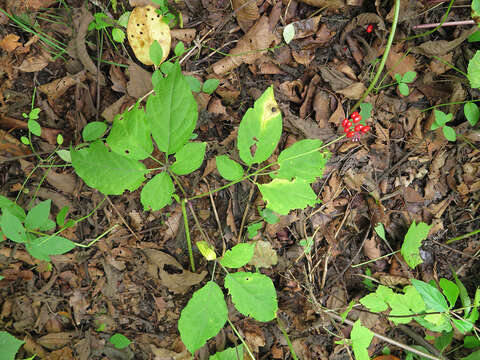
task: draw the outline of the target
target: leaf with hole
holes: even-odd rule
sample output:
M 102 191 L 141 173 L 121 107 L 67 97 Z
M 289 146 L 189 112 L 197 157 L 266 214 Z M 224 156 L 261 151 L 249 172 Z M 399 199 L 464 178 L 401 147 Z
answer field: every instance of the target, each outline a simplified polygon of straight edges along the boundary
M 72 164 L 76 172 L 84 181 L 87 185 L 96 189 L 106 195 L 121 195 L 125 190 L 134 191 L 143 183 L 147 170 L 144 164 L 132 159 L 127 158 L 110 151 L 100 140 L 90 144 L 88 148 L 83 148 L 79 150 L 71 149 Z
M 139 104 L 137 103 L 130 111 L 126 111 L 122 114 L 115 117 L 112 128 L 106 140 L 107 143 L 114 152 L 129 159 L 138 160 L 142 160 L 148 157 L 153 152 L 153 143 L 151 137 L 150 124 L 147 120 L 146 115 L 143 109 L 139 109 Z
M 168 174 L 164 171 L 153 177 L 150 181 L 146 183 L 141 192 L 141 202 L 144 207 L 145 211 L 149 210 L 156 211 L 161 209 L 167 205 L 171 204 L 172 200 L 172 196 L 174 192 L 174 186 L 172 180 Z
M 226 275 L 224 285 L 229 291 L 236 309 L 245 316 L 250 316 L 259 321 L 266 322 L 275 319 L 278 306 L 276 292 L 272 280 L 268 277 L 259 273 L 237 272 Z
M 241 120 L 238 130 L 237 145 L 240 157 L 247 165 L 251 165 L 255 163 L 261 163 L 270 157 L 277 146 L 282 130 L 282 117 L 277 104 L 274 98 L 273 87 L 269 87 L 255 102 L 253 108 L 249 108 Z
M 228 312 L 223 293 L 219 286 L 211 280 L 205 286 L 195 292 L 185 308 L 182 310 L 178 324 L 178 328 L 182 341 L 190 353 L 194 354 L 196 350 L 200 349 L 206 342 L 209 339 L 217 335 L 226 323 L 228 316 Z
M 172 164 L 171 169 L 175 174 L 180 175 L 186 175 L 191 173 L 196 170 L 201 166 L 204 159 L 206 148 L 206 142 L 187 142 L 175 155 L 176 161 Z

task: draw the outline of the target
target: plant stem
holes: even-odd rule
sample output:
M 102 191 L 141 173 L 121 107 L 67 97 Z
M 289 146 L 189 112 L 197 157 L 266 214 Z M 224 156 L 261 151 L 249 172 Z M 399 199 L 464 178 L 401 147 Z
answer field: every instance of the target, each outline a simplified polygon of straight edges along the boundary
M 436 27 L 436 28 L 448 26 L 470 25 L 474 25 L 476 21 L 472 20 L 465 20 L 463 21 L 456 21 L 440 23 L 421 24 L 411 27 L 414 29 L 421 29 L 432 28 Z
M 227 320 L 230 325 L 237 336 L 245 347 L 247 351 L 247 352 L 252 360 L 255 360 L 255 358 L 245 341 L 236 328 L 229 318 L 227 318 Z
M 189 229 L 188 220 L 186 210 L 186 205 L 185 205 L 188 200 L 186 199 L 182 199 L 181 202 L 182 213 L 184 221 L 185 228 L 185 232 L 187 243 L 188 248 L 189 256 L 192 272 L 195 272 L 195 265 L 193 255 L 192 247 Z
M 474 235 L 478 233 L 480 233 L 480 229 L 478 229 L 473 231 L 454 238 L 452 238 L 446 241 L 446 244 L 449 244 L 459 240 L 461 240 Z
M 280 321 L 277 316 L 277 324 L 279 328 L 282 332 L 286 340 L 288 346 L 290 350 L 292 356 L 294 360 L 298 360 L 297 356 L 294 349 L 287 332 L 286 331 L 282 325 Z
M 387 60 L 387 58 L 391 48 L 395 34 L 397 25 L 398 23 L 400 7 L 400 0 L 395 0 L 395 7 L 393 20 L 391 29 L 387 43 L 380 63 L 378 69 L 377 67 L 377 72 L 374 78 L 365 92 L 362 96 L 353 107 L 350 111 L 350 115 L 358 108 L 363 101 L 373 89 L 380 77 Z

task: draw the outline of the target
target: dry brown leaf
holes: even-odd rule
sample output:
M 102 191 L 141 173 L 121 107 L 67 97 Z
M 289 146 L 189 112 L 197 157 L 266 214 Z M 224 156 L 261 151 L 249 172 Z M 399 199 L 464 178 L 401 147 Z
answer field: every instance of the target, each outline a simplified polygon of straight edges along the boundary
M 162 285 L 166 287 L 173 292 L 182 294 L 186 292 L 190 287 L 199 283 L 204 279 L 207 274 L 207 271 L 203 271 L 199 274 L 193 273 L 184 269 L 173 257 L 163 252 L 153 249 L 143 249 L 150 263 L 156 268 L 153 272 L 149 269 L 150 275 L 160 279 Z M 165 266 L 172 268 L 174 268 L 177 273 L 170 274 L 165 268 Z
M 330 98 L 329 94 L 325 91 L 317 89 L 315 96 L 313 100 L 313 109 L 315 112 L 315 120 L 320 127 L 323 128 L 326 126 L 328 121 L 331 116 L 330 103 Z M 337 109 L 338 111 L 338 106 Z
M 415 16 L 416 14 L 416 9 L 417 5 L 418 7 L 422 6 L 420 2 L 416 0 L 400 0 L 399 16 L 398 19 L 399 23 L 405 20 L 407 20 Z M 392 22 L 393 20 L 395 8 L 393 5 L 390 11 L 386 17 L 387 22 Z
M 259 240 L 256 243 L 253 257 L 248 264 L 255 266 L 258 268 L 262 267 L 266 268 L 270 268 L 272 265 L 276 265 L 278 263 L 278 259 L 276 251 L 272 247 L 271 243 L 267 241 Z
M 291 23 L 293 26 L 295 30 L 293 40 L 304 38 L 305 38 L 312 35 L 316 32 L 317 32 L 318 27 L 321 16 L 316 16 L 316 17 L 304 19 L 305 20 L 296 21 Z
M 139 98 L 150 92 L 153 88 L 151 79 L 153 74 L 144 69 L 135 63 L 133 62 L 129 62 L 129 68 L 128 66 L 129 76 L 129 80 L 127 84 L 127 93 L 131 96 L 135 98 Z
M 299 0 L 297 1 L 302 2 L 312 6 L 322 8 L 320 7 L 325 7 L 331 9 L 340 9 L 345 7 L 345 1 L 343 0 Z
M 19 36 L 18 36 L 14 34 L 9 34 L 0 40 L 0 48 L 8 52 L 12 52 L 13 51 L 18 47 L 22 45 L 18 40 L 19 40 Z
M 227 56 L 212 65 L 213 71 L 218 75 L 228 72 L 244 63 L 252 64 L 266 53 L 266 49 L 275 41 L 275 35 L 271 30 L 268 16 L 262 16 L 238 42 L 236 47 L 231 50 Z
M 477 30 L 476 26 L 470 29 L 464 30 L 458 37 L 451 41 L 443 40 L 429 41 L 425 42 L 420 45 L 413 48 L 412 51 L 414 53 L 420 54 L 431 57 L 434 56 L 442 56 L 453 50 L 457 47 L 464 41 L 472 34 Z
M 156 12 L 153 6 L 148 5 L 144 7 L 136 7 L 131 13 L 127 27 L 127 36 L 131 47 L 139 61 L 146 65 L 154 65 L 150 57 L 150 47 L 155 40 L 159 43 L 163 51 L 161 62 L 162 62 L 167 58 L 170 51 L 171 42 L 170 27 L 162 20 L 162 16 Z
M 432 60 L 429 65 L 430 70 L 437 75 L 440 75 L 446 72 L 452 68 L 446 63 L 452 64 L 453 52 L 449 53 L 439 57 L 439 59 L 432 59 Z M 444 62 L 439 61 L 441 58 Z
M 196 33 L 196 29 L 171 29 L 170 31 L 172 39 L 175 39 L 181 41 L 185 43 L 190 43 L 195 39 Z
M 59 333 L 53 333 L 42 336 L 37 341 L 38 344 L 50 350 L 56 350 L 61 348 L 68 344 L 75 335 L 75 332 L 61 332 Z
M 253 24 L 253 22 L 260 17 L 258 6 L 256 1 L 246 0 L 233 0 L 233 7 L 234 13 L 238 23 L 244 32 L 247 32 Z
M 315 58 L 315 51 L 311 49 L 302 49 L 298 51 L 292 49 L 292 55 L 295 61 L 300 64 L 306 66 L 308 66 Z
M 68 194 L 73 194 L 77 184 L 76 181 L 77 177 L 70 173 L 62 172 L 58 172 L 52 169 L 48 170 L 50 171 L 45 171 L 46 175 L 46 179 L 48 183 L 49 183 L 53 186 L 58 190 L 62 191 Z
M 341 90 L 337 90 L 336 92 L 341 94 L 348 98 L 353 100 L 357 100 L 361 98 L 363 94 L 366 90 L 366 88 L 362 82 L 356 82 Z
M 68 75 L 62 78 L 58 79 L 46 84 L 40 85 L 38 89 L 43 93 L 47 95 L 50 103 L 53 104 L 56 100 L 56 99 L 60 97 L 66 93 L 70 87 L 82 82 L 86 79 L 85 70 L 81 72 L 74 75 Z
M 337 91 L 346 88 L 354 82 L 348 78 L 341 72 L 334 68 L 326 66 L 320 66 L 320 74 L 323 80 L 329 83 L 333 91 Z
M 415 71 L 415 58 L 411 55 L 405 55 L 405 53 L 401 51 L 397 53 L 394 49 L 391 49 L 387 57 L 386 66 L 389 72 L 391 77 L 394 78 L 394 75 L 398 73 L 403 76 L 406 72 L 411 71 Z
M 38 344 L 37 344 L 31 336 L 27 335 L 24 339 L 25 343 L 23 347 L 26 351 L 32 354 L 36 354 L 39 358 L 44 359 L 47 357 L 47 352 Z
M 303 91 L 303 84 L 301 80 L 297 79 L 298 80 L 284 82 L 279 85 L 279 89 L 281 93 L 282 97 L 283 95 L 286 100 L 296 103 L 301 103 L 302 99 L 300 97 Z
M 41 70 L 48 66 L 49 62 L 53 59 L 47 54 L 42 53 L 41 55 L 35 54 L 33 54 L 24 59 L 20 66 L 16 67 L 19 70 L 23 72 L 36 72 Z
M 363 249 L 364 254 L 370 259 L 373 260 L 373 259 L 377 259 L 381 256 L 381 252 L 379 246 L 379 245 L 376 239 L 376 236 L 372 236 L 372 237 L 366 240 Z
M 122 97 L 117 100 L 117 101 L 110 105 L 102 112 L 102 116 L 108 123 L 112 123 L 114 119 L 115 115 L 122 113 L 125 108 L 129 105 L 133 105 L 135 102 L 135 98 L 131 97 L 127 95 L 123 95 Z

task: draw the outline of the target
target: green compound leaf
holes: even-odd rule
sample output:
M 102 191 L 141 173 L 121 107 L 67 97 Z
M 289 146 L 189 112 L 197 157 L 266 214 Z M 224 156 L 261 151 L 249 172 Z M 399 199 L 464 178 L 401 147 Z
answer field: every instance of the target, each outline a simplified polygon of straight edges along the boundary
M 427 308 L 440 312 L 444 312 L 448 311 L 449 307 L 443 295 L 438 289 L 431 285 L 420 280 L 412 279 L 411 281 L 416 290 L 419 292 L 425 302 Z
M 274 179 L 273 181 L 267 184 L 259 184 L 258 187 L 265 201 L 267 201 L 267 208 L 281 215 L 287 215 L 291 209 L 303 209 L 308 206 L 314 206 L 316 203 L 316 195 L 313 191 L 308 181 L 301 179 L 295 179 L 291 181 L 284 179 Z
M 414 71 L 408 71 L 403 75 L 402 82 L 406 83 L 410 83 L 414 81 L 417 75 L 418 74 Z
M 441 278 L 439 282 L 439 284 L 442 289 L 445 296 L 450 304 L 450 308 L 454 307 L 459 295 L 459 290 L 457 285 L 451 281 L 447 279 L 443 278 Z
M 27 124 L 28 126 L 29 131 L 33 134 L 37 136 L 41 136 L 41 127 L 37 121 L 32 119 L 29 119 Z
M 202 87 L 202 90 L 204 93 L 211 94 L 216 90 L 219 85 L 219 80 L 215 78 L 212 78 L 205 81 Z
M 103 122 L 92 122 L 88 124 L 83 128 L 82 132 L 82 136 L 84 140 L 85 141 L 94 141 L 102 137 L 102 136 L 105 132 L 107 128 L 107 125 Z
M 41 237 L 33 240 L 26 243 L 26 248 L 29 253 L 34 257 L 40 260 L 47 261 L 51 260 L 49 255 L 60 255 L 68 252 L 74 248 L 76 244 L 68 239 L 58 236 L 48 236 L 46 237 Z
M 471 88 L 480 88 L 480 50 L 477 50 L 474 56 L 469 62 L 467 72 L 468 78 L 470 82 Z
M 414 221 L 409 228 L 401 248 L 401 253 L 404 258 L 406 263 L 413 269 L 424 261 L 421 259 L 419 249 L 422 243 L 422 241 L 426 239 L 429 231 L 431 227 L 425 223 L 421 222 L 417 225 Z
M 409 89 L 408 85 L 402 82 L 398 84 L 398 89 L 400 93 L 404 96 L 408 96 L 409 94 Z
M 125 39 L 125 35 L 124 31 L 118 28 L 114 28 L 112 31 L 112 37 L 114 41 L 122 43 Z
M 121 195 L 125 190 L 134 191 L 142 184 L 145 179 L 144 175 L 148 172 L 144 164 L 109 151 L 109 150 L 100 140 L 89 145 L 89 147 L 78 150 L 71 150 L 72 164 L 76 172 L 84 181 L 89 186 L 98 190 L 106 195 Z
M 354 324 L 352 328 L 351 334 L 351 338 L 352 346 L 355 357 L 356 360 L 369 360 L 368 350 L 367 350 L 370 344 L 373 337 L 373 333 L 367 328 L 362 325 L 360 320 L 357 320 Z
M 223 328 L 227 320 L 228 314 L 227 306 L 221 289 L 216 283 L 209 281 L 205 286 L 195 292 L 185 308 L 182 310 L 180 318 L 178 322 L 178 327 L 182 341 L 188 350 L 192 354 L 203 346 L 207 340 L 217 335 L 219 331 Z
M 131 343 L 131 342 L 128 338 L 121 334 L 117 333 L 113 335 L 112 335 L 109 340 L 114 346 L 114 347 L 118 349 L 122 349 L 128 347 Z
M 239 268 L 245 266 L 252 258 L 254 253 L 255 247 L 255 243 L 243 243 L 235 245 L 231 250 L 226 251 L 220 262 L 224 266 L 230 268 Z
M 448 126 L 444 126 L 442 129 L 444 135 L 447 140 L 452 142 L 456 141 L 456 135 L 455 131 L 452 127 Z
M 295 177 L 303 179 L 310 183 L 315 181 L 316 177 L 321 177 L 326 163 L 329 157 L 329 152 L 319 152 L 323 141 L 310 139 L 304 139 L 295 143 L 281 152 L 278 158 L 279 169 L 270 175 L 273 178 L 292 179 Z
M 244 359 L 243 354 L 243 345 L 239 345 L 239 346 L 231 348 L 227 348 L 226 350 L 222 351 L 210 356 L 208 360 L 233 360 Z
M 174 192 L 174 186 L 171 178 L 165 171 L 154 176 L 144 187 L 141 192 L 141 202 L 144 207 L 144 211 L 151 210 L 156 211 L 161 209 L 165 206 L 171 204 L 172 200 L 172 196 Z
M 259 321 L 267 322 L 275 318 L 278 307 L 276 292 L 272 280 L 268 277 L 260 273 L 239 272 L 231 274 L 227 274 L 224 285 L 229 291 L 229 293 L 232 297 L 232 301 L 239 312 L 246 316 L 250 316 Z
M 189 174 L 198 169 L 201 165 L 204 159 L 205 152 L 206 148 L 206 142 L 189 142 L 184 145 L 175 155 L 176 161 L 172 164 L 171 169 L 175 174 L 180 175 L 184 175 Z
M 254 108 L 249 108 L 243 117 L 238 129 L 237 145 L 240 157 L 247 165 L 263 162 L 271 156 L 277 145 L 281 135 L 282 129 L 282 117 L 277 104 L 274 98 L 273 87 L 269 87 L 254 104 Z
M 477 123 L 480 117 L 480 112 L 478 107 L 475 103 L 471 102 L 469 102 L 464 105 L 464 114 L 471 126 L 475 126 Z
M 189 140 L 195 127 L 198 116 L 197 104 L 190 90 L 190 85 L 181 72 L 180 66 L 177 61 L 169 71 L 168 76 L 159 81 L 154 94 L 148 97 L 146 108 L 147 118 L 151 123 L 152 135 L 159 149 L 169 155 L 175 153 L 182 148 L 185 143 Z
M 242 166 L 238 163 L 231 159 L 226 155 L 216 156 L 216 161 L 217 169 L 220 175 L 225 179 L 230 181 L 234 181 L 240 179 L 244 175 L 244 171 Z
M 7 332 L 3 331 L 0 331 L 0 348 L 2 352 L 2 360 L 14 360 L 16 354 L 20 348 L 20 347 L 26 342 L 19 340 Z
M 121 114 L 116 116 L 111 130 L 106 140 L 111 149 L 116 153 L 130 159 L 137 160 L 142 160 L 148 157 L 153 152 L 153 143 L 151 137 L 150 125 L 146 118 L 146 115 L 143 109 L 139 109 L 139 104 L 137 103 L 134 108 Z
M 4 196 L 0 196 L 0 208 L 3 212 L 6 209 L 10 211 L 10 213 L 17 217 L 19 220 L 24 221 L 24 220 L 26 216 L 25 212 L 23 208 Z
M 291 24 L 286 25 L 283 30 L 283 37 L 286 44 L 289 44 L 293 39 L 295 35 L 295 30 L 294 25 L 290 23 Z
M 7 238 L 15 242 L 19 243 L 23 243 L 27 241 L 27 237 L 25 229 L 22 224 L 21 221 L 6 208 L 2 209 L 2 215 L 0 221 L 0 226 L 3 233 Z
M 25 220 L 25 227 L 29 230 L 35 230 L 39 229 L 43 231 L 52 229 L 51 225 L 51 221 L 49 221 L 49 217 L 51 206 L 51 200 L 50 199 L 41 202 L 32 208 L 28 213 Z

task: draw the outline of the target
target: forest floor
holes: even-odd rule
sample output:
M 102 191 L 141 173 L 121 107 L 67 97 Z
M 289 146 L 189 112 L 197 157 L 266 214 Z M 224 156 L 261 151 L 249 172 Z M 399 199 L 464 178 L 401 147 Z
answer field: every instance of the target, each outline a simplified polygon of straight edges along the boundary
M 278 298 L 277 315 L 289 336 L 291 348 L 276 321 L 260 322 L 239 313 L 225 290 L 230 319 L 257 359 L 292 359 L 292 347 L 299 359 L 349 359 L 355 356 L 347 341 L 353 327 L 328 314 L 341 314 L 349 304 L 372 292 L 379 284 L 399 289 L 414 279 L 425 281 L 454 280 L 453 269 L 472 298 L 480 281 L 479 234 L 469 234 L 480 228 L 480 155 L 480 130 L 465 118 L 464 103 L 478 98 L 479 92 L 471 87 L 466 72 L 479 43 L 466 41 L 477 25 L 470 23 L 434 28 L 428 24 L 471 20 L 470 1 L 433 1 L 401 1 L 397 31 L 378 83 L 363 101 L 364 120 L 372 128 L 357 141 L 344 137 L 328 146 L 331 155 L 322 174 L 312 185 L 319 203 L 282 215 L 271 225 L 261 217 L 266 204 L 252 181 L 244 181 L 205 197 L 190 201 L 187 213 L 193 243 L 206 239 L 221 254 L 239 242 L 260 241 L 265 246 L 259 271 L 273 280 Z M 36 354 L 40 359 L 191 359 L 177 328 L 180 313 L 194 293 L 212 277 L 213 267 L 193 245 L 196 272 L 191 272 L 181 206 L 175 201 L 158 211 L 144 211 L 138 190 L 108 197 L 85 184 L 65 158 L 69 150 L 83 143 L 82 131 L 89 122 L 104 122 L 110 127 L 116 116 L 150 91 L 153 68 L 138 61 L 126 38 L 123 43 L 112 41 L 113 26 L 86 27 L 94 19 L 107 25 L 135 7 L 155 3 L 147 0 L 1 0 L 0 21 L 0 194 L 28 210 L 43 200 L 51 199 L 51 220 L 57 219 L 61 209 L 68 207 L 67 219 L 85 219 L 62 231 L 61 236 L 84 245 L 108 232 L 90 247 L 77 247 L 46 262 L 31 256 L 24 245 L 7 240 L 0 243 L 0 329 L 25 342 L 16 355 L 20 360 Z M 179 57 L 183 73 L 199 80 L 220 79 L 218 88 L 212 93 L 195 92 L 199 113 L 195 134 L 208 145 L 202 167 L 182 179 L 183 188 L 189 195 L 207 192 L 227 184 L 215 168 L 215 156 L 227 154 L 238 160 L 236 137 L 243 115 L 270 85 L 283 117 L 283 133 L 273 158 L 290 145 L 307 137 L 328 143 L 344 135 L 342 123 L 373 80 L 392 27 L 394 1 L 347 0 L 171 0 L 169 13 L 181 16 L 182 28 L 177 23 L 172 32 L 171 54 L 180 40 L 187 50 Z M 359 318 L 373 331 L 401 344 L 393 345 L 376 336 L 368 347 L 370 358 L 389 353 L 383 359 L 407 358 L 405 346 L 433 344 L 438 336 L 413 321 L 401 328 L 358 305 L 347 316 L 352 322 Z M 428 236 L 419 240 L 420 264 L 410 267 L 399 252 L 411 223 L 428 223 Z M 241 342 L 229 323 L 195 355 L 200 360 Z M 465 334 L 453 331 L 453 340 L 443 351 L 445 358 L 458 359 L 470 352 L 463 348 Z M 430 130 L 436 119 L 435 109 L 454 116 L 448 124 L 456 135 L 454 142 L 442 128 Z M 29 132 L 27 114 L 39 107 L 40 137 Z M 123 334 L 132 344 L 119 349 L 109 340 L 113 334 Z M 284 27 L 294 23 L 293 39 L 286 44 Z M 62 159 L 56 151 L 58 134 L 63 136 Z M 236 45 L 241 47 L 239 56 L 227 55 Z M 385 240 L 378 235 L 379 224 L 383 224 Z M 21 137 L 30 137 L 31 145 L 22 144 Z M 395 75 L 412 77 L 402 83 Z M 251 264 L 243 268 L 255 272 Z

